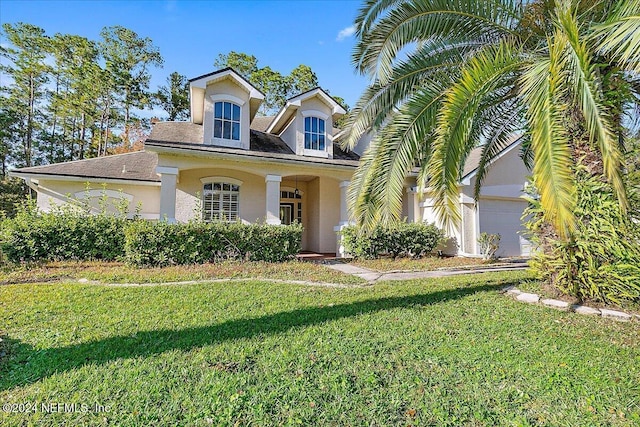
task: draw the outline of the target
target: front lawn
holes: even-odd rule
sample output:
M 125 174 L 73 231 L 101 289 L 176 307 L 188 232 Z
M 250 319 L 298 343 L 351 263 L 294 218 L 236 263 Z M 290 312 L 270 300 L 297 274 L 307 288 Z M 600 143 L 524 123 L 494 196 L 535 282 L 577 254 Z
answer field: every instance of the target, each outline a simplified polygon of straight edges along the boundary
M 24 414 L 1 412 L 0 425 L 120 425 L 124 426 L 273 425 L 436 425 L 591 426 L 640 424 L 640 322 L 622 323 L 524 304 L 500 294 L 499 289 L 527 277 L 525 272 L 506 272 L 384 284 L 363 288 L 338 289 L 259 282 L 123 287 L 70 283 L 0 285 L 0 402 L 38 404 L 38 411 Z M 89 412 L 68 412 L 44 413 L 51 403 L 87 405 Z M 94 413 L 96 402 L 110 412 Z
M 359 284 L 366 283 L 363 279 L 336 271 L 314 263 L 298 261 L 291 261 L 279 263 L 229 261 L 214 264 L 192 265 L 181 265 L 159 268 L 140 268 L 117 262 L 84 261 L 80 262 L 66 261 L 45 263 L 41 265 L 9 266 L 0 269 L 0 284 L 29 283 L 82 278 L 99 281 L 103 283 L 152 283 L 220 279 L 254 278 L 324 282 L 343 284 Z
M 451 257 L 442 257 L 429 256 L 421 258 L 401 258 L 357 259 L 350 262 L 357 266 L 380 272 L 401 271 L 427 271 L 451 268 L 465 268 L 475 266 L 482 267 L 494 262 L 492 261 L 487 261 L 477 258 Z

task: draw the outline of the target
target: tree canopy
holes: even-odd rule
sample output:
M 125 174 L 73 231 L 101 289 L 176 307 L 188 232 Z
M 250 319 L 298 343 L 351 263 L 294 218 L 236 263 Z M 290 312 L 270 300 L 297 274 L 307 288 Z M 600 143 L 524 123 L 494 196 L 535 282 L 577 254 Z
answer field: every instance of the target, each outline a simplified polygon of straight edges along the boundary
M 258 89 L 265 94 L 265 99 L 260 109 L 259 114 L 268 115 L 274 114 L 285 105 L 287 99 L 314 88 L 318 86 L 318 79 L 314 71 L 309 66 L 302 64 L 293 69 L 289 75 L 284 75 L 268 66 L 259 68 L 257 58 L 252 55 L 232 51 L 227 54 L 219 54 L 214 63 L 215 68 L 231 67 L 245 78 Z

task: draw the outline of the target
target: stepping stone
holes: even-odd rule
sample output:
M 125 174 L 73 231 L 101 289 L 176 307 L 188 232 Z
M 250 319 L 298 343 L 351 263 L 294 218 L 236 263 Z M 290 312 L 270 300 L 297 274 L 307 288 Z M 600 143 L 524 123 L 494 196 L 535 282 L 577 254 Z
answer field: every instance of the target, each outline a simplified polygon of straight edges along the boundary
M 529 293 L 525 293 L 523 292 L 516 296 L 517 300 L 529 303 L 536 303 L 538 302 L 540 298 L 538 294 Z
M 540 302 L 546 306 L 562 310 L 567 310 L 569 306 L 569 302 L 553 299 L 544 299 Z
M 630 321 L 632 317 L 632 315 L 620 311 L 605 309 L 600 309 L 601 313 L 603 317 L 611 318 L 615 320 L 624 321 Z
M 87 283 L 90 281 L 86 278 L 82 278 L 77 281 L 80 283 Z
M 509 295 L 514 295 L 516 296 L 522 294 L 522 293 L 523 292 L 516 288 L 512 288 L 508 290 L 505 292 Z
M 591 315 L 601 315 L 600 310 L 591 307 L 580 305 L 573 305 L 572 308 L 573 311 L 580 314 Z

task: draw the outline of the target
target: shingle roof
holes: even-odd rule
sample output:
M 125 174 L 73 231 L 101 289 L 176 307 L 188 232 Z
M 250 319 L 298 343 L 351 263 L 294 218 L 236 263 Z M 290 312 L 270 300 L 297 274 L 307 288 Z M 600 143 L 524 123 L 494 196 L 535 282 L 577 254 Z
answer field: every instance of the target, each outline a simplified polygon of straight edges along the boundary
M 266 131 L 266 130 L 273 120 L 275 116 L 256 116 L 258 117 L 254 117 L 253 121 L 251 123 L 250 128 L 254 130 L 256 130 L 262 132 Z
M 156 170 L 158 159 L 157 154 L 143 151 L 129 153 L 67 162 L 55 164 L 18 169 L 14 172 L 56 176 L 68 176 L 89 178 L 118 179 L 136 181 L 142 181 L 159 182 L 161 178 L 156 174 Z
M 203 144 L 203 129 L 202 125 L 195 124 L 188 122 L 159 122 L 154 125 L 147 142 L 152 143 L 166 143 Z M 295 154 L 281 138 L 275 135 L 263 132 L 268 126 L 273 119 L 273 115 L 272 116 L 256 117 L 251 124 L 250 139 L 250 151 L 254 151 L 262 153 L 287 154 Z M 334 144 L 334 159 L 359 161 L 359 156 L 353 152 L 346 152 L 339 147 L 338 144 Z M 334 132 L 338 129 L 334 128 Z
M 158 122 L 153 125 L 151 133 L 147 140 L 173 142 L 196 143 L 203 143 L 203 126 L 189 122 Z

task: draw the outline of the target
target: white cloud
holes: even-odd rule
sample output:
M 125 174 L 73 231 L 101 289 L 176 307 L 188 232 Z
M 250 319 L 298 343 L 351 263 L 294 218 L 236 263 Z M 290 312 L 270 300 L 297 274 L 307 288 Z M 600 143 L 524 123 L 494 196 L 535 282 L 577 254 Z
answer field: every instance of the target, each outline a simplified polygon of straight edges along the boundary
M 336 41 L 342 41 L 346 38 L 351 36 L 355 33 L 356 29 L 355 25 L 352 25 L 341 30 L 338 34 L 336 38 Z

